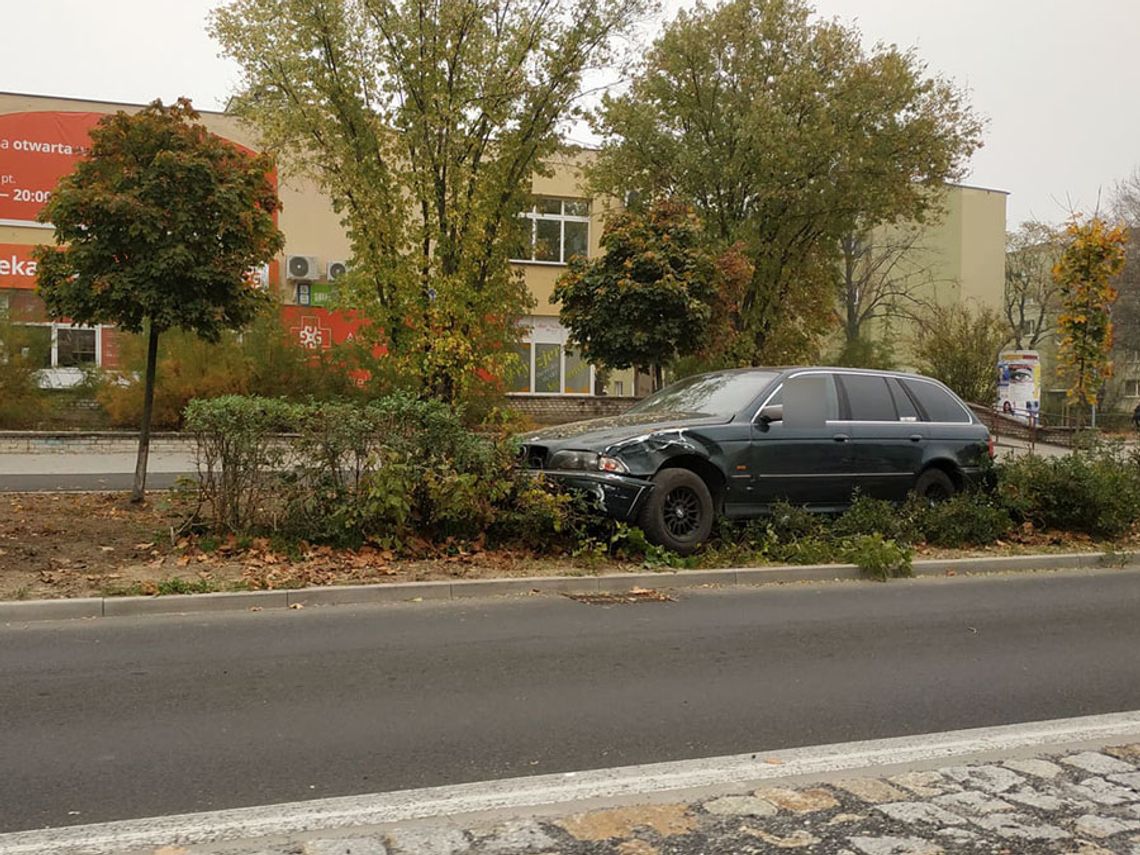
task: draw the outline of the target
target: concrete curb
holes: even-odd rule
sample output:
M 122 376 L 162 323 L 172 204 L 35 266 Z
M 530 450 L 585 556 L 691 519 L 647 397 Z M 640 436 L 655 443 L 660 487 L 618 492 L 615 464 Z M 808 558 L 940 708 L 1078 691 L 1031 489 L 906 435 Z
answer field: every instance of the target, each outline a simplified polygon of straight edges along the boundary
M 826 564 L 609 574 L 602 576 L 561 576 L 316 587 L 303 589 L 181 595 L 68 599 L 0 602 L 0 623 L 163 614 L 184 614 L 329 605 L 411 602 L 527 594 L 621 592 L 636 587 L 667 589 L 722 586 L 751 586 L 780 583 L 858 580 L 863 577 L 856 564 Z M 1072 553 L 1017 556 L 922 560 L 914 562 L 913 570 L 916 577 L 955 576 L 1015 571 L 1140 569 L 1140 557 L 1131 553 Z

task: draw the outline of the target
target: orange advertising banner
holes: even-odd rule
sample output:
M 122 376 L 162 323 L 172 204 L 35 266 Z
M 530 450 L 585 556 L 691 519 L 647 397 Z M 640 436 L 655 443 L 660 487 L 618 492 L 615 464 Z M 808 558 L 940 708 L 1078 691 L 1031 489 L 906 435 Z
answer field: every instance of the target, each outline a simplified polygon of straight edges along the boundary
M 72 171 L 76 162 L 85 152 L 89 144 L 89 132 L 103 115 L 91 112 L 25 112 L 0 115 L 0 221 L 33 225 L 37 215 L 49 199 L 60 178 Z
M 0 243 L 0 288 L 25 289 L 34 289 L 36 285 L 36 277 L 37 263 L 30 257 L 33 246 L 18 244 L 8 244 Z

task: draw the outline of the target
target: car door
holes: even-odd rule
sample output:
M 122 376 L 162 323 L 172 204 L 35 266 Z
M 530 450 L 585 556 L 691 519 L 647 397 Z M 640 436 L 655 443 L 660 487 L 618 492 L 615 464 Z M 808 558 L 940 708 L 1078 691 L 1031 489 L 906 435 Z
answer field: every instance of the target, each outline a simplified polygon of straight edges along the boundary
M 850 477 L 849 438 L 837 422 L 839 411 L 836 387 L 831 373 L 816 371 L 794 375 L 788 378 L 761 407 L 753 421 L 748 463 L 755 502 L 760 509 L 780 500 L 806 505 L 831 506 L 850 489 L 847 485 Z M 764 412 L 774 413 L 778 409 L 779 418 L 772 420 Z
M 895 378 L 884 375 L 841 373 L 837 377 L 841 416 L 847 424 L 851 439 L 852 486 L 857 487 L 862 495 L 891 500 L 902 500 L 913 486 L 922 463 L 926 434 L 914 403 Z

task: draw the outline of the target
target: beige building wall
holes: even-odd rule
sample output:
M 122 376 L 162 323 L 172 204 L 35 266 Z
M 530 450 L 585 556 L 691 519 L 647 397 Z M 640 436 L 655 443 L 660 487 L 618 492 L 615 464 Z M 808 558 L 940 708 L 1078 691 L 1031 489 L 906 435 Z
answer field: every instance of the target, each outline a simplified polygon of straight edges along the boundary
M 1002 311 L 1005 282 L 1005 237 L 1007 192 L 963 185 L 947 185 L 940 203 L 940 210 L 922 224 L 906 223 L 877 230 L 874 241 L 882 245 L 896 244 L 900 233 L 916 229 L 918 236 L 904 261 L 897 266 L 896 272 L 905 278 L 911 293 L 921 302 L 949 306 L 964 304 Z M 871 335 L 876 336 L 889 335 L 894 343 L 896 356 L 905 367 L 912 363 L 910 343 L 915 324 L 899 319 L 872 324 Z

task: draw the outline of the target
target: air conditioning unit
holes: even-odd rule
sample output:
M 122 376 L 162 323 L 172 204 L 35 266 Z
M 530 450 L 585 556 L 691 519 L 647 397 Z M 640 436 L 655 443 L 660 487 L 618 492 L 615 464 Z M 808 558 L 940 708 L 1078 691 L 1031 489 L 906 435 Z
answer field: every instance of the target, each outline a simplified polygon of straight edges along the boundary
M 319 278 L 318 258 L 312 256 L 290 255 L 287 259 L 287 275 L 289 279 L 298 280 L 314 280 Z
M 327 263 L 327 277 L 328 281 L 336 281 L 345 275 L 347 271 L 347 262 L 343 260 L 334 260 Z

